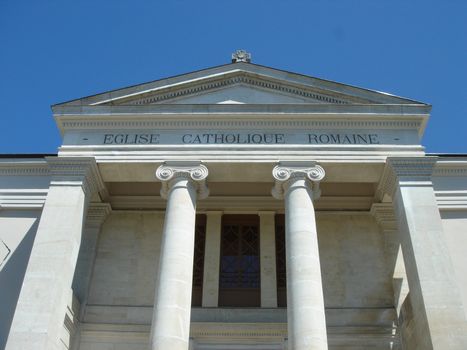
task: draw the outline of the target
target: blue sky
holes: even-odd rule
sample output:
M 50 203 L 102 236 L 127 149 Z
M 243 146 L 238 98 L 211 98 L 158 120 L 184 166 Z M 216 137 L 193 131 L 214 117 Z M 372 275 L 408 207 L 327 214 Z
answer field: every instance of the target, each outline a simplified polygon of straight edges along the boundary
M 50 105 L 72 99 L 230 62 L 230 53 L 241 47 L 251 52 L 255 63 L 398 95 L 433 104 L 432 115 L 422 142 L 430 153 L 467 153 L 467 0 L 436 1 L 378 0 L 238 1 L 103 1 L 42 1 L 0 0 L 0 153 L 55 153 L 60 143 L 60 137 L 52 117 Z

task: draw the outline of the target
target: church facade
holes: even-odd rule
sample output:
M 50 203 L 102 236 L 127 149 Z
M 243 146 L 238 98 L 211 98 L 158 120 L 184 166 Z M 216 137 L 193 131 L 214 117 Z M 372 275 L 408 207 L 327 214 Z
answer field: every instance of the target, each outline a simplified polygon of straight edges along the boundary
M 301 349 L 467 349 L 467 156 L 426 154 L 421 142 L 431 109 L 430 105 L 409 99 L 253 64 L 245 52 L 235 53 L 232 63 L 54 105 L 51 109 L 64 141 L 55 155 L 5 155 L 0 157 L 0 272 L 0 347 L 8 350 L 31 349 L 116 350 Z

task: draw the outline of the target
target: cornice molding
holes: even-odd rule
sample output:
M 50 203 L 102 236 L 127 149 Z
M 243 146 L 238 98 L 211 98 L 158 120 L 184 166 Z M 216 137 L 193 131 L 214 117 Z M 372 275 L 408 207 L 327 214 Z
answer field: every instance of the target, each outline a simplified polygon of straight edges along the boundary
M 51 185 L 58 186 L 81 186 L 88 197 L 92 194 L 104 190 L 105 186 L 98 169 L 95 158 L 91 157 L 46 157 L 50 172 L 51 178 Z
M 374 203 L 371 207 L 370 212 L 374 217 L 376 221 L 384 231 L 392 231 L 397 229 L 397 223 L 392 203 Z
M 88 227 L 100 227 L 112 210 L 110 203 L 90 203 L 88 208 L 85 225 Z
M 176 88 L 161 89 L 159 91 L 148 93 L 143 97 L 138 96 L 132 97 L 122 97 L 117 100 L 107 102 L 102 104 L 114 103 L 118 105 L 126 105 L 124 104 L 137 105 L 154 104 L 170 100 L 178 99 L 183 97 L 195 95 L 202 93 L 214 91 L 231 86 L 240 85 L 245 85 L 250 86 L 264 90 L 277 92 L 284 94 L 305 98 L 323 103 L 348 104 L 352 103 L 376 102 L 365 99 L 352 96 L 338 97 L 338 93 L 330 94 L 323 92 L 319 92 L 318 89 L 309 88 L 302 86 L 301 87 L 282 81 L 275 81 L 270 78 L 267 79 L 255 77 L 245 72 L 230 73 L 231 77 L 221 77 L 216 79 L 212 79 L 203 83 L 196 83 Z
M 462 161 L 444 161 L 439 158 L 434 171 L 433 176 L 445 177 L 443 176 L 452 177 L 467 177 L 467 159 Z
M 111 130 L 132 129 L 145 129 L 149 128 L 164 129 L 208 129 L 212 128 L 225 129 L 250 129 L 254 128 L 263 129 L 300 129 L 304 128 L 323 129 L 329 128 L 333 129 L 338 128 L 379 129 L 418 129 L 424 124 L 420 121 L 408 120 L 334 120 L 297 120 L 250 120 L 246 119 L 240 120 L 233 120 L 228 118 L 213 120 L 179 120 L 123 120 L 110 117 L 106 120 L 101 117 L 92 118 L 95 120 L 83 120 L 80 117 L 61 119 L 61 127 L 65 130 L 107 129 Z
M 386 163 L 383 173 L 376 192 L 376 197 L 380 200 L 384 199 L 384 195 L 388 195 L 392 198 L 398 186 L 405 185 L 412 186 L 425 184 L 429 182 L 431 183 L 431 179 L 438 157 L 424 156 L 426 157 L 388 157 Z
M 245 77 L 288 87 L 302 89 L 334 98 L 342 98 L 346 100 L 355 100 L 374 101 L 380 103 L 395 103 L 408 104 L 413 103 L 424 104 L 421 102 L 385 93 L 360 88 L 337 82 L 322 79 L 264 66 L 248 63 L 237 62 L 232 64 L 218 66 L 152 81 L 120 89 L 105 92 L 95 95 L 58 104 L 57 106 L 77 104 L 90 104 L 121 103 L 125 101 L 130 101 L 168 92 L 178 91 L 187 88 L 195 88 L 202 85 L 237 77 Z
M 260 114 L 271 115 L 278 113 L 316 115 L 341 115 L 346 113 L 355 115 L 370 116 L 376 113 L 379 118 L 386 116 L 421 117 L 427 118 L 431 110 L 430 106 L 419 104 L 337 104 L 311 103 L 277 103 L 275 104 L 164 104 L 142 105 L 71 105 L 53 106 L 53 112 L 55 117 L 73 116 L 123 115 L 136 114 L 161 116 L 174 114 L 181 115 L 185 114 L 206 115 L 225 114 L 242 115 Z
M 0 190 L 0 209 L 9 209 L 32 210 L 37 210 L 42 208 L 45 202 L 48 192 L 48 188 L 43 189 L 39 189 L 33 190 L 29 189 L 23 190 L 24 189 L 6 190 Z
M 0 176 L 46 176 L 50 175 L 48 166 L 46 162 L 35 163 L 23 162 L 0 162 Z
M 191 147 L 183 145 L 161 145 L 136 147 L 132 145 L 121 145 L 115 146 L 111 145 L 97 146 L 61 146 L 58 153 L 63 156 L 88 157 L 94 157 L 104 169 L 109 163 L 127 163 L 157 164 L 175 159 L 180 159 L 196 161 L 201 159 L 207 164 L 223 162 L 240 162 L 244 164 L 263 163 L 277 163 L 278 154 L 282 154 L 280 158 L 300 161 L 307 160 L 320 162 L 321 164 L 338 162 L 343 163 L 374 163 L 383 164 L 388 156 L 424 156 L 424 150 L 423 146 L 373 145 L 366 146 L 330 145 L 282 145 L 202 145 Z M 111 177 L 108 171 L 103 170 L 103 174 L 106 181 L 112 178 L 122 178 L 117 174 Z M 353 177 L 353 174 L 342 174 L 344 178 Z M 379 180 L 379 175 L 375 175 L 374 183 Z M 152 181 L 153 177 L 146 177 L 146 181 Z M 139 178 L 136 173 L 134 178 Z
M 441 210 L 467 210 L 467 190 L 459 190 L 457 191 L 435 191 L 435 194 L 438 207 Z

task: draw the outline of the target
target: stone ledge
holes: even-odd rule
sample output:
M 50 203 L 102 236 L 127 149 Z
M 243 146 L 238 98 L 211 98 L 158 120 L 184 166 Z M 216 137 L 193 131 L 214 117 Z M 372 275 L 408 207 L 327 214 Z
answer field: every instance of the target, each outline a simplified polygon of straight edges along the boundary
M 268 324 L 279 323 L 286 323 L 287 317 L 285 308 L 192 308 L 191 319 L 193 323 L 264 323 Z M 327 327 L 391 327 L 396 321 L 396 313 L 394 308 L 384 307 L 379 308 L 326 308 Z M 149 326 L 152 318 L 152 306 L 119 306 L 87 305 L 83 322 L 98 324 L 129 325 L 142 325 Z
M 286 344 L 287 334 L 287 323 L 229 323 L 207 322 L 192 322 L 191 326 L 190 337 L 196 349 L 212 349 L 213 344 L 236 345 L 253 345 L 261 350 L 265 344 L 269 345 L 268 349 L 281 349 L 281 344 Z M 351 349 L 371 349 L 375 348 L 386 349 L 399 349 L 399 337 L 395 327 L 377 327 L 371 326 L 363 327 L 346 327 L 328 327 L 328 342 L 331 349 L 338 349 L 344 346 Z M 138 344 L 145 344 L 149 341 L 150 325 L 126 325 L 84 323 L 81 327 L 81 343 L 83 349 L 94 349 L 93 343 L 128 344 L 127 349 L 139 349 Z

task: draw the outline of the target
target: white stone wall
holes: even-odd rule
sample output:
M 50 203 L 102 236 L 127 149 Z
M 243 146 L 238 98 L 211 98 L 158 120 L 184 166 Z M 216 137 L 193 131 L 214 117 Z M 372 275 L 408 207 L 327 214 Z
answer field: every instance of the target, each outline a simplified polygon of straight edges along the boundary
M 467 253 L 466 255 L 467 247 L 467 211 L 442 211 L 441 213 L 444 231 L 448 247 L 454 268 L 454 270 L 460 290 L 462 298 L 465 313 L 467 319 Z
M 317 213 L 317 223 L 326 307 L 376 307 L 393 305 L 392 280 L 385 262 L 383 237 L 373 217 L 367 213 L 342 214 L 334 213 Z M 90 290 L 89 305 L 123 305 L 152 306 L 164 216 L 164 212 L 122 212 L 114 211 L 103 225 Z
M 11 324 L 28 262 L 34 240 L 41 211 L 39 210 L 0 210 L 0 349 L 4 348 Z
M 459 170 L 458 172 L 446 172 L 445 176 L 434 176 L 433 181 L 437 200 L 441 215 L 446 242 L 454 269 L 456 279 L 460 290 L 465 314 L 467 319 L 467 221 L 467 176 L 462 175 L 466 173 Z
M 354 308 L 367 307 L 389 307 L 393 306 L 392 278 L 385 261 L 383 236 L 380 232 L 379 228 L 373 217 L 367 213 L 343 214 L 336 214 L 317 213 L 317 223 L 323 282 L 325 304 L 327 308 L 350 307 Z
M 155 284 L 164 216 L 164 212 L 116 212 L 111 213 L 102 227 L 93 275 L 89 294 L 88 305 L 118 305 L 141 306 L 152 306 L 154 301 Z

